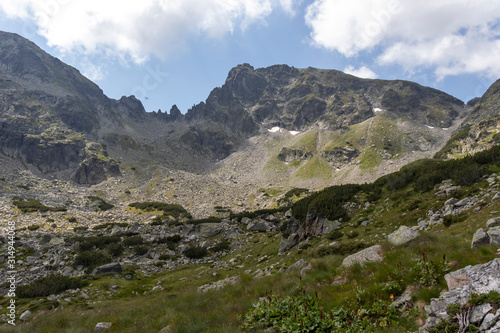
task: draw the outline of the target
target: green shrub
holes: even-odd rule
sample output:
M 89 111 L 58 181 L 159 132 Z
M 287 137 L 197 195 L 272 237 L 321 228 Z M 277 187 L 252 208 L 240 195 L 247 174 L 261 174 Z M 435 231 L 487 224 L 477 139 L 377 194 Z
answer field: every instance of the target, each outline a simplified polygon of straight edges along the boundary
M 332 246 L 319 248 L 314 254 L 317 257 L 323 257 L 329 255 L 343 255 L 341 256 L 352 254 L 364 249 L 368 247 L 369 245 L 363 242 L 350 242 L 346 243 L 337 244 Z
M 79 247 L 79 251 L 86 251 L 90 250 L 94 248 L 102 249 L 110 244 L 115 243 L 119 243 L 121 240 L 120 236 L 93 236 L 91 237 L 74 237 L 73 240 L 80 242 Z
M 140 256 L 145 255 L 148 251 L 148 247 L 147 247 L 143 245 L 138 245 L 134 247 L 134 252 L 135 254 Z
M 20 298 L 25 298 L 44 297 L 48 296 L 52 294 L 58 294 L 68 289 L 74 289 L 81 288 L 87 285 L 89 283 L 87 281 L 77 278 L 72 278 L 64 276 L 60 274 L 52 274 L 45 277 L 39 279 L 27 285 L 17 286 L 16 291 L 16 296 Z
M 205 257 L 208 253 L 208 251 L 207 250 L 203 248 L 198 246 L 193 246 L 195 247 L 190 247 L 183 252 L 183 255 L 191 259 L 199 259 Z
M 28 226 L 28 230 L 33 231 L 37 230 L 42 226 L 38 225 L 35 224 L 33 225 Z
M 97 206 L 99 211 L 106 211 L 111 209 L 114 208 L 114 205 L 108 203 L 103 199 L 97 196 L 88 196 L 87 198 L 91 201 L 98 202 L 98 204 Z
M 62 211 L 66 211 L 68 210 L 64 207 L 52 207 L 46 206 L 40 203 L 38 200 L 32 199 L 25 200 L 25 199 L 17 197 L 16 196 L 13 200 L 13 204 L 20 210 L 24 213 L 37 212 L 45 212 L 50 211 L 55 212 Z
M 222 219 L 220 218 L 211 216 L 211 217 L 200 219 L 191 219 L 186 221 L 186 223 L 195 225 L 203 223 L 221 223 L 222 221 Z
M 87 268 L 86 272 L 90 272 L 94 268 L 98 266 L 106 264 L 111 262 L 111 257 L 103 252 L 94 250 L 88 250 L 90 251 L 85 251 L 78 253 L 77 257 L 75 258 L 74 267 L 80 266 L 81 265 Z
M 108 252 L 111 256 L 116 257 L 120 256 L 123 252 L 124 250 L 123 246 L 119 243 L 110 243 L 107 248 Z
M 144 243 L 142 236 L 138 235 L 133 236 L 129 237 L 128 237 L 123 240 L 123 244 L 126 246 L 131 246 L 140 245 Z
M 334 240 L 336 240 L 342 237 L 343 235 L 343 233 L 339 230 L 334 230 L 330 232 L 326 235 L 326 238 L 333 241 Z
M 175 204 L 169 204 L 161 202 L 136 202 L 128 205 L 131 207 L 145 211 L 163 211 L 163 215 L 168 216 L 179 217 L 192 218 L 191 214 L 186 211 L 181 205 Z
M 465 220 L 467 216 L 465 212 L 463 212 L 456 215 L 447 215 L 443 217 L 443 224 L 447 227 L 451 226 L 453 224 L 461 222 Z
M 215 253 L 218 252 L 225 251 L 229 251 L 231 247 L 231 246 L 230 242 L 226 240 L 223 241 L 218 243 L 214 246 L 211 249 L 211 251 Z

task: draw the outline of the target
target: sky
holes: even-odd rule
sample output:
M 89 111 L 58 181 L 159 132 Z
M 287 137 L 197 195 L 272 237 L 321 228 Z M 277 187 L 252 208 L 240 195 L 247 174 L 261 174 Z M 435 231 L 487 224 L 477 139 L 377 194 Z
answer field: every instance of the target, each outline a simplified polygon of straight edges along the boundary
M 364 78 L 409 80 L 444 91 L 466 102 L 474 97 L 481 96 L 492 83 L 500 78 L 500 0 L 205 0 L 0 0 L 0 30 L 16 33 L 34 42 L 47 52 L 76 68 L 83 74 L 98 84 L 108 97 L 118 99 L 122 96 L 134 95 L 142 101 L 147 111 L 168 111 L 175 103 L 183 114 L 194 105 L 206 100 L 211 90 L 223 85 L 230 69 L 242 63 L 248 63 L 256 68 L 285 64 L 299 68 L 311 67 L 340 70 Z

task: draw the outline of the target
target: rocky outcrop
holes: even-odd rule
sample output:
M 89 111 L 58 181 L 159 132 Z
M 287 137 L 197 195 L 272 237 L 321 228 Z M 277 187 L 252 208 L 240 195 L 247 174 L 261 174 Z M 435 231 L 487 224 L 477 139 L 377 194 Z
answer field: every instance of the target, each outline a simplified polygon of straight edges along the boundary
M 337 147 L 330 150 L 328 150 L 322 153 L 322 157 L 323 157 L 331 164 L 336 167 L 340 167 L 343 165 L 348 164 L 354 159 L 360 155 L 360 152 L 356 149 L 348 147 Z
M 445 321 L 450 319 L 446 310 L 449 305 L 457 304 L 463 307 L 470 299 L 472 294 L 482 295 L 492 291 L 496 291 L 500 290 L 500 259 L 495 259 L 487 263 L 474 266 L 468 266 L 463 269 L 447 274 L 445 278 L 448 284 L 449 291 L 442 293 L 437 299 L 432 299 L 430 305 L 424 307 L 428 317 L 421 331 L 426 332 L 431 328 L 435 326 L 441 321 Z M 483 307 L 474 306 L 468 314 L 467 322 L 475 323 L 479 328 L 479 332 L 496 332 L 499 327 L 500 316 L 492 311 L 487 306 L 481 305 Z
M 278 155 L 278 159 L 283 162 L 288 163 L 290 163 L 296 160 L 305 160 L 310 158 L 313 156 L 312 152 L 304 152 L 302 149 L 292 148 L 283 147 Z

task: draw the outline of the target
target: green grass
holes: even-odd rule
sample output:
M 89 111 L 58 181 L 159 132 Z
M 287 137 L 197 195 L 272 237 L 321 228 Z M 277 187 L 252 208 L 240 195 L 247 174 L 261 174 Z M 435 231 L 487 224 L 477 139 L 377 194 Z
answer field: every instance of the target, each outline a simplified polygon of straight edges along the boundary
M 315 179 L 328 180 L 332 178 L 333 171 L 331 167 L 327 161 L 321 157 L 315 155 L 310 159 L 308 160 L 306 164 L 301 167 L 295 174 L 294 177 L 298 179 Z

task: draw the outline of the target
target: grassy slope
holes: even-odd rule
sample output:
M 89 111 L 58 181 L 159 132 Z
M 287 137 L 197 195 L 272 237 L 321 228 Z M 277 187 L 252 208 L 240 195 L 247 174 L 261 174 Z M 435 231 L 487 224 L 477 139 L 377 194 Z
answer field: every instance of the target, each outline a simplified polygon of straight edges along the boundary
M 499 215 L 500 201 L 492 202 L 488 199 L 478 205 L 482 209 L 477 213 L 467 211 L 464 221 L 447 227 L 440 225 L 406 245 L 398 247 L 387 244 L 385 236 L 397 229 L 401 225 L 415 225 L 419 217 L 425 217 L 428 211 L 439 209 L 447 198 L 437 197 L 433 191 L 418 193 L 406 188 L 395 191 L 384 190 L 380 198 L 364 209 L 365 198 L 359 197 L 360 207 L 351 214 L 352 218 L 341 229 L 343 236 L 336 240 L 339 244 L 358 242 L 383 245 L 385 255 L 385 261 L 346 269 L 339 266 L 346 255 L 321 255 L 321 249 L 327 249 L 332 241 L 325 237 L 310 239 L 308 243 L 292 250 L 285 256 L 277 256 L 277 250 L 281 237 L 279 233 L 259 233 L 241 237 L 247 242 L 243 248 L 217 260 L 227 262 L 233 258 L 239 258 L 238 264 L 217 270 L 208 265 L 186 267 L 150 277 L 139 276 L 129 282 L 123 278 L 105 277 L 92 281 L 93 287 L 83 288 L 96 302 L 86 306 L 79 300 L 54 311 L 38 312 L 24 324 L 19 324 L 14 328 L 2 326 L 0 332 L 90 332 L 99 321 L 111 321 L 114 327 L 108 332 L 156 332 L 167 326 L 171 325 L 171 332 L 240 332 L 241 318 L 259 298 L 269 293 L 297 296 L 304 294 L 313 295 L 317 294 L 324 307 L 328 309 L 344 305 L 363 295 L 373 295 L 386 301 L 400 293 L 382 287 L 394 282 L 394 276 L 401 276 L 401 285 L 414 288 L 413 309 L 385 328 L 380 328 L 379 332 L 400 332 L 416 330 L 424 319 L 423 306 L 446 288 L 442 272 L 431 278 L 431 285 L 422 284 L 421 280 L 429 278 L 428 274 L 418 272 L 416 263 L 424 254 L 428 260 L 438 264 L 445 255 L 448 270 L 455 270 L 470 265 L 483 263 L 493 259 L 499 246 L 489 246 L 471 250 L 470 241 L 475 230 L 485 226 L 486 219 Z M 241 275 L 242 282 L 219 291 L 201 294 L 196 291 L 198 286 L 234 275 Z M 299 271 L 279 272 L 280 268 L 289 266 L 301 258 L 306 259 L 313 268 L 300 279 Z M 486 188 L 486 182 L 481 182 L 465 187 L 455 194 L 458 198 L 470 196 Z M 261 278 L 256 278 L 244 271 L 271 268 L 274 274 Z M 32 308 L 39 300 L 18 300 L 19 315 L 30 301 Z M 95 296 L 95 288 L 108 297 L 101 302 L 102 296 Z M 160 285 L 165 290 L 151 292 L 152 287 Z M 367 226 L 359 226 L 365 219 L 373 222 Z M 346 281 L 337 286 L 334 281 Z M 364 306 L 371 306 L 369 299 Z M 5 300 L 0 303 L 5 308 Z

